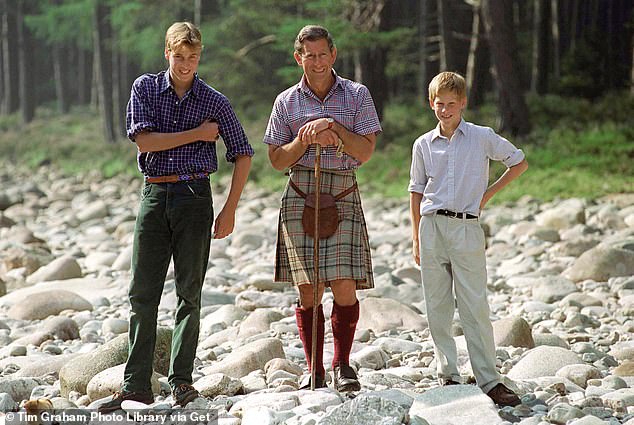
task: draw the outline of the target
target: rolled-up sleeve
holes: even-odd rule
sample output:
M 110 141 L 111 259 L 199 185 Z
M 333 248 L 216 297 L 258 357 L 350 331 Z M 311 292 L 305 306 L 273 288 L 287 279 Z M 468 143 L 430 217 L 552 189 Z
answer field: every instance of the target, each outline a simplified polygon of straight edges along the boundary
M 408 187 L 408 192 L 424 193 L 424 190 L 427 183 L 427 177 L 422 149 L 422 139 L 417 139 L 414 144 L 412 151 L 412 158 L 410 172 L 410 181 Z
M 243 128 L 230 104 L 229 100 L 223 96 L 220 102 L 220 106 L 216 118 L 218 123 L 219 133 L 226 147 L 226 153 L 225 157 L 228 162 L 235 162 L 237 156 L 254 156 L 254 150 L 250 144 Z
M 279 146 L 292 142 L 294 138 L 290 127 L 287 123 L 287 116 L 283 100 L 279 95 L 275 101 L 265 133 L 263 141 L 265 144 Z
M 369 91 L 365 86 L 360 86 L 357 102 L 358 102 L 358 106 L 354 123 L 353 132 L 359 135 L 378 134 L 382 132 L 382 130 L 373 100 Z
M 488 157 L 493 160 L 500 161 L 507 167 L 511 167 L 520 163 L 525 157 L 524 152 L 513 145 L 513 144 L 503 137 L 495 133 L 492 129 L 488 128 L 487 131 L 486 144 Z
M 130 98 L 126 110 L 126 132 L 127 136 L 131 141 L 135 142 L 135 136 L 141 132 L 149 130 L 149 131 L 156 130 L 158 127 L 155 116 L 155 112 L 149 97 L 148 91 L 146 87 L 149 79 L 145 76 L 141 76 L 135 80 L 132 86 Z

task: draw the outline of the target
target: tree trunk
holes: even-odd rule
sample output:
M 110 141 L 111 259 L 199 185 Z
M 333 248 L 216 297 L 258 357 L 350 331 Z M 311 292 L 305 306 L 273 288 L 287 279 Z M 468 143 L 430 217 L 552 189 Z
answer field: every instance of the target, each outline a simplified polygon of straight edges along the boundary
M 113 133 L 119 135 L 124 124 L 121 123 L 122 109 L 122 99 L 120 94 L 121 90 L 121 72 L 120 55 L 115 46 L 117 45 L 114 32 L 111 33 L 111 65 L 112 87 L 111 91 L 112 95 L 113 125 Z
M 6 4 L 6 0 L 0 0 L 0 70 L 2 70 L 5 59 L 9 53 L 4 51 L 5 46 L 4 39 L 5 34 L 4 27 L 4 13 Z M 5 85 L 3 80 L 0 80 L 0 115 L 5 113 L 5 102 L 6 98 L 5 93 Z
M 78 63 L 77 95 L 78 104 L 85 105 L 89 103 L 90 99 L 90 95 L 91 79 L 88 78 L 89 73 L 88 69 L 89 67 L 88 63 L 89 54 L 84 50 L 80 48 L 77 49 Z
M 535 93 L 542 94 L 546 93 L 548 89 L 548 60 L 550 47 L 548 42 L 549 24 L 548 26 L 550 8 L 545 4 L 544 0 L 534 0 L 533 23 L 533 33 L 531 81 L 531 91 Z
M 437 0 L 437 14 L 439 33 L 439 66 L 441 71 L 447 71 L 447 41 L 449 37 L 446 27 L 446 21 L 449 19 L 445 17 L 444 7 L 443 4 L 443 0 Z
M 419 0 L 419 7 L 418 25 L 419 33 L 419 42 L 418 44 L 419 48 L 418 52 L 419 68 L 417 83 L 418 91 L 418 99 L 425 99 L 427 96 L 427 84 L 428 80 L 427 63 L 428 58 L 427 57 L 428 48 L 427 37 L 427 27 L 426 23 L 428 16 L 428 4 L 427 0 Z
M 468 89 L 472 92 L 475 76 L 475 70 L 476 52 L 478 47 L 479 41 L 479 29 L 480 25 L 479 10 L 479 5 L 473 5 L 473 16 L 471 32 L 471 39 L 469 48 L 469 52 L 467 61 L 466 76 L 466 81 Z
M 512 0 L 483 0 L 481 4 L 484 22 L 486 29 L 499 91 L 499 107 L 501 118 L 501 131 L 507 131 L 514 135 L 524 135 L 530 131 L 528 109 L 525 103 L 521 85 L 514 29 L 510 24 L 512 20 Z
M 552 42 L 553 64 L 553 70 L 554 78 L 557 82 L 560 78 L 560 36 L 559 25 L 558 0 L 551 0 L 551 28 Z
M 633 33 L 631 43 L 632 59 L 630 81 L 630 92 L 633 97 L 634 95 L 634 35 Z
M 35 102 L 33 98 L 35 94 L 32 89 L 29 76 L 32 75 L 29 68 L 29 56 L 28 54 L 30 47 L 28 30 L 24 24 L 24 0 L 18 0 L 16 6 L 17 39 L 18 43 L 18 57 L 19 79 L 18 84 L 20 109 L 23 123 L 29 123 L 34 118 L 34 108 Z
M 484 100 L 484 77 L 488 72 L 488 62 L 484 54 L 485 50 L 483 46 L 486 42 L 483 32 L 483 26 L 481 22 L 481 12 L 479 4 L 474 4 L 472 8 L 473 17 L 472 24 L 472 31 L 466 70 L 466 79 L 469 96 L 469 101 L 468 103 L 470 108 L 476 108 L 482 104 Z
M 362 83 L 367 86 L 372 96 L 379 119 L 382 119 L 384 107 L 388 96 L 388 89 L 387 78 L 385 73 L 386 59 L 386 53 L 384 48 L 378 47 L 372 47 L 365 52 L 362 62 L 363 68 L 362 72 L 363 76 Z
M 202 12 L 202 0 L 194 0 L 194 24 L 198 27 L 200 27 Z
M 65 76 L 66 75 L 63 69 L 61 54 L 61 48 L 56 44 L 52 49 L 53 63 L 56 95 L 58 112 L 67 113 L 69 110 L 69 99 L 66 91 Z
M 108 23 L 107 19 L 108 15 L 108 10 L 101 0 L 98 0 L 93 15 L 93 33 L 95 56 L 95 61 L 94 65 L 98 73 L 97 84 L 98 103 L 103 126 L 104 138 L 108 143 L 114 143 L 116 140 L 114 129 L 113 117 L 112 88 L 110 73 L 110 56 L 107 50 L 106 43 L 109 33 Z

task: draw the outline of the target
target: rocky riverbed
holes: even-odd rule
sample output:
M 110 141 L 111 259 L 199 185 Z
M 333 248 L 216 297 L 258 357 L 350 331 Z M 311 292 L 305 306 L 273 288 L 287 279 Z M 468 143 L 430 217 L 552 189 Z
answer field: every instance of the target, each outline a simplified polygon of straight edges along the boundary
M 526 197 L 514 204 L 487 208 L 481 220 L 488 236 L 489 297 L 497 347 L 497 363 L 509 386 L 521 395 L 522 405 L 499 409 L 474 385 L 469 385 L 471 372 L 457 313 L 454 328 L 465 385 L 439 387 L 435 375 L 435 357 L 427 325 L 419 272 L 411 258 L 408 202 L 364 197 L 376 279 L 376 289 L 360 292 L 361 315 L 351 357 L 364 389 L 353 398 L 329 388 L 311 392 L 296 389 L 307 367 L 295 324 L 293 287 L 272 282 L 279 195 L 248 186 L 239 208 L 235 231 L 229 238 L 213 241 L 204 289 L 200 339 L 195 366 L 195 386 L 203 396 L 190 404 L 189 408 L 217 410 L 220 424 L 262 425 L 267 424 L 369 424 L 490 425 L 501 424 L 634 425 L 634 194 L 613 195 L 599 200 L 568 199 L 545 203 Z M 92 409 L 120 387 L 127 350 L 127 292 L 133 228 L 141 184 L 140 178 L 65 177 L 46 167 L 35 175 L 7 166 L 0 171 L 0 296 L 0 412 L 19 410 L 28 399 L 50 399 L 55 409 Z M 154 358 L 156 400 L 150 412 L 166 412 L 173 407 L 166 380 L 175 303 L 174 274 L 170 266 L 159 310 L 158 342 Z M 333 351 L 329 320 L 333 296 L 325 294 L 326 333 L 325 366 L 329 366 Z M 216 209 L 223 205 L 225 185 L 213 182 Z M 124 408 L 133 412 L 138 406 L 125 403 Z

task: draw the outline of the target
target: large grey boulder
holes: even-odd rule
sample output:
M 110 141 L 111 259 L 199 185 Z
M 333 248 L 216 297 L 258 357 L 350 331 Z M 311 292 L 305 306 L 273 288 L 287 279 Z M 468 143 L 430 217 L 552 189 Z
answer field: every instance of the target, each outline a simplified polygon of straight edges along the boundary
M 80 337 L 79 332 L 79 328 L 76 322 L 69 317 L 57 316 L 48 318 L 41 326 L 41 330 L 51 334 L 57 338 L 65 341 L 70 340 L 77 339 Z
M 32 284 L 47 281 L 71 279 L 72 278 L 78 278 L 82 276 L 81 268 L 75 259 L 70 256 L 63 256 L 54 260 L 45 266 L 41 267 L 32 274 L 27 277 L 27 283 Z
M 417 416 L 426 420 L 432 425 L 496 425 L 505 423 L 500 417 L 492 400 L 477 387 L 469 385 L 457 385 L 433 388 L 421 395 L 417 395 L 409 411 L 410 416 Z
M 13 375 L 17 377 L 40 377 L 51 374 L 58 374 L 61 368 L 75 358 L 83 354 L 77 353 L 70 353 L 68 354 L 64 354 L 52 356 L 44 359 L 40 359 L 24 366 Z
M 88 383 L 86 392 L 90 400 L 93 401 L 106 397 L 121 389 L 123 383 L 125 367 L 125 364 L 122 364 L 106 369 L 93 376 Z M 156 372 L 153 372 L 151 379 L 151 386 L 153 394 L 158 394 L 160 391 L 160 385 L 158 380 L 159 376 Z
M 536 278 L 535 285 L 532 290 L 532 296 L 534 300 L 541 301 L 545 303 L 551 303 L 557 301 L 574 292 L 578 291 L 577 286 L 571 281 L 561 276 L 548 276 L 540 278 Z
M 103 370 L 125 363 L 127 359 L 129 342 L 128 335 L 120 335 L 98 348 L 94 351 L 76 358 L 62 367 L 59 373 L 60 386 L 62 396 L 67 397 L 70 391 L 76 391 L 82 394 L 86 394 L 88 384 L 93 377 Z M 172 332 L 169 328 L 158 328 L 156 346 L 153 361 L 153 369 L 163 375 L 168 375 Z
M 15 303 L 9 310 L 7 314 L 11 319 L 28 320 L 46 319 L 49 316 L 55 316 L 65 310 L 69 310 L 82 311 L 86 310 L 91 311 L 93 308 L 92 304 L 82 297 L 73 292 L 61 290 L 57 291 L 50 290 L 46 290 L 29 295 L 20 302 Z
M 379 424 L 382 425 L 398 425 L 403 423 L 407 416 L 407 410 L 394 401 L 388 399 L 370 395 L 362 395 L 354 399 L 346 402 L 328 411 L 318 422 L 319 425 L 342 425 L 340 424 L 355 425 Z
M 518 380 L 554 376 L 558 370 L 565 366 L 575 364 L 584 364 L 579 356 L 573 352 L 560 347 L 548 346 L 539 346 L 525 353 L 523 357 L 515 364 L 508 374 L 509 378 Z
M 375 298 L 371 297 L 360 300 L 360 319 L 358 323 L 358 328 L 363 329 L 370 329 L 377 333 L 394 329 L 404 329 L 421 331 L 427 328 L 427 321 L 419 314 L 406 305 L 393 299 L 385 298 Z
M 544 211 L 537 215 L 535 218 L 536 223 L 541 226 L 558 230 L 567 229 L 577 224 L 581 224 L 585 223 L 585 200 L 572 198 L 561 202 L 555 206 Z
M 634 251 L 620 247 L 603 244 L 600 244 L 595 247 L 583 253 L 564 273 L 566 277 L 576 282 L 589 279 L 600 282 L 606 281 L 611 277 L 634 275 Z
M 10 376 L 6 377 L 0 377 L 0 393 L 6 393 L 10 395 L 12 399 L 18 402 L 24 400 L 28 400 L 33 389 L 38 386 L 45 384 L 45 382 L 37 378 L 25 377 L 13 377 Z
M 270 309 L 257 309 L 249 314 L 242 322 L 239 327 L 238 337 L 244 339 L 260 333 L 268 332 L 271 323 L 281 320 L 284 316 L 276 310 Z
M 534 348 L 535 346 L 530 325 L 521 317 L 510 317 L 493 322 L 495 345 L 504 347 L 509 346 L 517 347 Z
M 222 373 L 234 378 L 241 378 L 247 375 L 254 370 L 263 369 L 267 362 L 275 358 L 285 358 L 283 346 L 280 340 L 276 338 L 266 338 L 252 342 L 234 350 L 231 354 L 221 361 L 203 369 L 203 373 L 207 375 L 215 373 Z
M 197 389 L 202 396 L 212 399 L 217 396 L 221 395 L 232 396 L 241 393 L 243 390 L 243 385 L 241 381 L 221 373 L 216 373 L 204 376 L 196 381 L 193 386 Z

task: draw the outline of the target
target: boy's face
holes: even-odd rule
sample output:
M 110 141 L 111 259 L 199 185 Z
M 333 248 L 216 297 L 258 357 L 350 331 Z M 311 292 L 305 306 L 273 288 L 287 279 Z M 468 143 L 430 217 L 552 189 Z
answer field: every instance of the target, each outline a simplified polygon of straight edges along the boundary
M 201 52 L 201 48 L 191 46 L 187 44 L 181 44 L 169 50 L 165 50 L 165 57 L 169 63 L 170 76 L 174 85 L 181 86 L 191 84 L 198 67 Z
M 447 90 L 440 90 L 434 100 L 430 100 L 430 106 L 434 111 L 436 117 L 444 128 L 456 128 L 460 123 L 462 111 L 466 107 L 467 97 L 461 97 L 453 91 Z
M 319 39 L 314 41 L 305 40 L 303 44 L 303 53 L 294 52 L 294 56 L 298 65 L 302 67 L 305 75 L 309 82 L 316 82 L 326 80 L 331 78 L 332 68 L 335 62 L 337 53 L 336 48 L 330 49 L 327 39 Z

